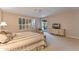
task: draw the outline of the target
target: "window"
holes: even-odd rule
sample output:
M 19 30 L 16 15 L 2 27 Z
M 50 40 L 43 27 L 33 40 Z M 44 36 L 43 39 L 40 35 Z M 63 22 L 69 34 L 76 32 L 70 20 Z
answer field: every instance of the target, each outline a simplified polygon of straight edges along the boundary
M 35 19 L 31 19 L 19 18 L 19 30 L 31 30 L 35 29 Z
M 34 30 L 35 28 L 35 19 L 32 19 L 31 26 Z
M 25 18 L 19 18 L 19 28 L 20 30 L 24 30 L 25 28 Z

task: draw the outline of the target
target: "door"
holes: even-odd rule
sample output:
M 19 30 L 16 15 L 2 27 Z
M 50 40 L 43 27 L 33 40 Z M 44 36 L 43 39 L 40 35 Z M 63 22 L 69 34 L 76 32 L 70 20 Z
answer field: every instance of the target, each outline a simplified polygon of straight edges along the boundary
M 41 23 L 42 31 L 47 31 L 47 20 L 41 20 Z

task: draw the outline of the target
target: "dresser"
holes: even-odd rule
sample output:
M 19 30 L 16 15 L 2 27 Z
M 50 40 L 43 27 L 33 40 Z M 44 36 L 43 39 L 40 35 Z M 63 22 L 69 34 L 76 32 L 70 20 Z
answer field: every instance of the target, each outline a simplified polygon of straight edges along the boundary
M 65 29 L 50 29 L 52 28 L 48 29 L 49 33 L 55 34 L 56 35 L 65 36 Z

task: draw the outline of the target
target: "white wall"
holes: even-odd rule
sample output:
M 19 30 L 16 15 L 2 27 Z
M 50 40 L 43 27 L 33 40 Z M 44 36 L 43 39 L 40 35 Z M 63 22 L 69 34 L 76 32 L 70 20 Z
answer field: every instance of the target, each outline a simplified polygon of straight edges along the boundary
M 26 16 L 27 17 L 17 14 L 15 14 L 7 12 L 4 11 L 3 14 L 3 21 L 5 21 L 8 25 L 6 29 L 10 32 L 19 32 L 19 26 L 18 21 L 19 17 L 25 17 L 27 19 L 33 19 L 38 20 L 38 18 Z M 1 20 L 1 10 L 0 12 L 0 22 Z M 37 25 L 39 25 L 38 23 Z
M 48 28 L 52 28 L 52 24 L 55 23 L 60 23 L 61 24 L 61 28 L 64 29 L 66 29 L 66 36 L 69 37 L 75 38 L 79 39 L 79 11 L 68 11 L 70 12 L 65 12 L 53 15 L 52 15 L 48 17 L 47 18 L 48 24 Z

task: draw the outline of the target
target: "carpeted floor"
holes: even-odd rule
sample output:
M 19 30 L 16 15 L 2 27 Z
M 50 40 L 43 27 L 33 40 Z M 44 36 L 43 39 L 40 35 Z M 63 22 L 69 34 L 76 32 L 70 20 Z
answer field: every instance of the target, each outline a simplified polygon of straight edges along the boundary
M 47 51 L 79 51 L 79 40 L 77 39 L 72 39 L 63 37 L 55 36 L 46 32 L 44 34 L 46 35 L 46 39 L 47 43 L 48 46 L 43 50 Z

